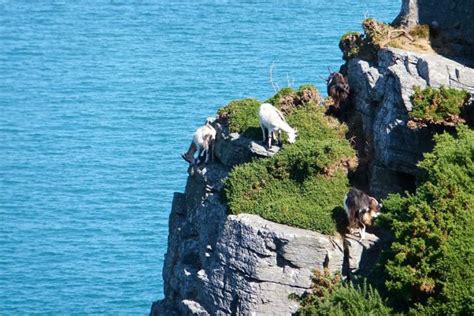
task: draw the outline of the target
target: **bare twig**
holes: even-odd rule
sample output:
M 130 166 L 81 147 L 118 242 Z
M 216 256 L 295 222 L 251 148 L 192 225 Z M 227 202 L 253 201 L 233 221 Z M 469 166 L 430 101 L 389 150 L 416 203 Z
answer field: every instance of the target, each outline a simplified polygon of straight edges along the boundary
M 272 62 L 272 63 L 269 70 L 270 82 L 274 90 L 274 92 L 276 92 L 280 90 L 280 89 L 277 83 L 273 81 L 273 69 L 275 66 L 274 62 Z

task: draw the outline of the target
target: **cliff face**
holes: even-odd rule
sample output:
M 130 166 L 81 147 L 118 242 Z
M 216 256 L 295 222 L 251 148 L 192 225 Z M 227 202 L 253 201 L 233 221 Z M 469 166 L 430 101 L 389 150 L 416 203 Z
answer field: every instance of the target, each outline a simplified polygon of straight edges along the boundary
M 227 135 L 220 130 L 216 152 L 219 159 L 229 165 L 218 162 L 191 169 L 185 193 L 175 193 L 170 219 L 168 246 L 164 267 L 165 299 L 153 305 L 151 315 L 217 315 L 240 314 L 290 314 L 298 309 L 297 303 L 288 299 L 288 295 L 293 293 L 301 294 L 310 288 L 313 269 L 321 270 L 324 266 L 334 272 L 342 269 L 344 256 L 343 243 L 340 237 L 328 236 L 313 232 L 274 223 L 253 215 L 227 215 L 227 208 L 220 200 L 223 179 L 227 176 L 230 165 L 250 159 L 256 152 L 263 156 L 272 154 L 257 144 L 236 135 Z
M 403 51 L 398 49 L 389 48 L 378 51 L 378 61 L 371 63 L 358 59 L 351 59 L 348 64 L 348 75 L 354 112 L 352 113 L 350 126 L 358 128 L 362 127 L 362 141 L 367 159 L 370 163 L 369 170 L 370 192 L 377 196 L 384 196 L 391 192 L 402 192 L 414 185 L 414 181 L 417 174 L 417 164 L 424 153 L 433 149 L 432 136 L 438 130 L 429 128 L 414 130 L 407 127 L 408 113 L 412 107 L 410 100 L 414 86 L 424 87 L 429 86 L 438 87 L 442 85 L 467 90 L 474 94 L 474 69 L 468 67 L 439 55 L 433 54 L 428 55 Z

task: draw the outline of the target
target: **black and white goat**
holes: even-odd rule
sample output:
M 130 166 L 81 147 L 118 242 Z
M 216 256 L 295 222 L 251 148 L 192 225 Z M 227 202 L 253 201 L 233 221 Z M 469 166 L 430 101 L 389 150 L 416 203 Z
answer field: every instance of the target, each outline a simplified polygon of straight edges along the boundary
M 375 198 L 369 196 L 364 192 L 354 188 L 350 188 L 352 189 L 346 194 L 344 201 L 344 208 L 346 212 L 348 218 L 349 224 L 349 229 L 351 232 L 353 228 L 358 228 L 360 233 L 360 240 L 363 240 L 365 236 L 366 226 L 372 225 L 373 219 L 380 215 L 380 210 L 382 206 Z

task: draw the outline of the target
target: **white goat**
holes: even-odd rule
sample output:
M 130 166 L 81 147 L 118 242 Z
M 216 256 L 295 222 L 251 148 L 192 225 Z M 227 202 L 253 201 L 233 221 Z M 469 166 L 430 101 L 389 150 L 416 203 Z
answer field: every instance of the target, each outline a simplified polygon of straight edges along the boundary
M 269 149 L 271 146 L 273 136 L 274 138 L 274 133 L 278 132 L 278 141 L 281 145 L 281 131 L 287 132 L 288 136 L 288 142 L 293 144 L 296 140 L 297 134 L 297 130 L 289 126 L 284 117 L 282 113 L 272 105 L 268 103 L 263 103 L 259 108 L 259 113 L 258 111 L 260 125 L 263 135 L 263 142 L 268 141 L 267 145 Z M 266 140 L 266 131 L 268 131 L 268 137 Z
M 209 163 L 209 159 L 214 159 L 214 145 L 216 137 L 216 131 L 209 120 L 204 125 L 198 128 L 197 128 L 193 136 L 193 140 L 187 152 L 182 154 L 182 158 L 188 162 L 195 165 L 200 163 L 199 158 L 205 155 L 205 163 Z M 197 150 L 198 154 L 195 159 L 194 155 Z

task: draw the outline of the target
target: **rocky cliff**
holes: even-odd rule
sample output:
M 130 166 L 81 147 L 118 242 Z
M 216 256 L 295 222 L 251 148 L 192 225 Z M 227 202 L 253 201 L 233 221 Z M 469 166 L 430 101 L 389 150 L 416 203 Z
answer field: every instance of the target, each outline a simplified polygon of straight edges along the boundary
M 298 304 L 288 298 L 289 294 L 301 294 L 310 289 L 312 272 L 326 267 L 331 271 L 351 272 L 370 269 L 365 258 L 378 255 L 379 239 L 370 233 L 363 243 L 353 236 L 329 236 L 310 231 L 273 223 L 254 215 L 228 215 L 227 205 L 221 200 L 223 182 L 232 166 L 249 160 L 256 156 L 270 156 L 276 152 L 267 151 L 259 144 L 237 134 L 230 134 L 216 125 L 218 132 L 216 148 L 217 162 L 190 169 L 185 193 L 175 193 L 169 224 L 169 237 L 164 269 L 165 299 L 153 304 L 151 315 L 226 315 L 230 314 L 289 315 L 297 310 Z M 417 54 L 394 49 L 379 50 L 378 60 L 371 64 L 363 60 L 353 59 L 348 64 L 348 72 L 354 108 L 351 123 L 360 127 L 365 141 L 364 152 L 371 152 L 369 180 L 371 192 L 381 197 L 389 192 L 405 190 L 417 173 L 416 165 L 423 153 L 431 149 L 431 141 L 434 131 L 429 129 L 411 130 L 406 125 L 411 107 L 410 98 L 413 86 L 442 85 L 468 89 L 474 93 L 474 70 L 438 55 Z
M 364 273 L 371 269 L 372 258 L 378 255 L 382 242 L 372 233 L 362 242 L 353 236 L 330 236 L 274 223 L 253 215 L 228 215 L 227 205 L 222 200 L 223 181 L 233 166 L 258 156 L 263 157 L 275 154 L 278 148 L 268 151 L 257 143 L 237 134 L 231 134 L 215 122 L 218 131 L 216 147 L 217 160 L 213 163 L 190 169 L 185 193 L 175 193 L 169 223 L 168 246 L 163 273 L 165 298 L 153 304 L 150 315 L 290 315 L 298 309 L 298 303 L 288 298 L 289 294 L 301 294 L 310 289 L 313 271 L 326 268 L 334 272 L 338 271 L 347 276 L 358 271 Z M 361 161 L 366 164 L 368 191 L 381 198 L 390 192 L 398 192 L 413 189 L 418 171 L 417 164 L 423 154 L 432 148 L 432 136 L 437 130 L 432 128 L 410 129 L 407 124 L 412 106 L 410 99 L 414 86 L 446 86 L 465 89 L 474 94 L 474 69 L 437 54 L 414 53 L 392 48 L 380 49 L 376 60 L 369 62 L 356 58 L 349 60 L 346 66 L 351 92 L 351 102 L 349 126 L 357 139 Z M 428 14 L 423 11 L 431 5 L 429 1 L 418 0 L 418 4 L 414 1 L 404 1 L 401 17 L 415 16 L 418 21 L 426 21 Z M 437 22 L 444 26 L 450 23 L 449 17 L 436 16 Z M 459 30 L 470 32 L 469 27 L 462 22 Z M 414 5 L 420 12 L 413 12 Z
M 414 53 L 392 48 L 379 49 L 377 61 L 371 63 L 356 58 L 349 61 L 347 66 L 353 110 L 350 114 L 350 125 L 352 129 L 362 128 L 359 136 L 363 147 L 361 151 L 370 165 L 368 171 L 370 192 L 379 197 L 391 192 L 401 192 L 412 189 L 418 171 L 417 164 L 424 153 L 432 149 L 432 135 L 440 130 L 431 128 L 417 129 L 411 129 L 407 127 L 408 115 L 412 108 L 410 97 L 413 93 L 413 86 L 425 87 L 429 86 L 438 87 L 442 85 L 467 90 L 474 94 L 474 69 L 442 56 L 435 54 Z
M 250 214 L 228 215 L 227 207 L 221 200 L 222 180 L 226 178 L 232 165 L 245 162 L 255 156 L 267 156 L 275 153 L 266 150 L 258 144 L 236 134 L 229 134 L 216 124 L 218 132 L 216 151 L 218 162 L 190 168 L 185 193 L 175 193 L 169 224 L 168 250 L 165 257 L 164 274 L 165 299 L 153 304 L 151 315 L 222 315 L 235 314 L 246 315 L 254 313 L 261 315 L 291 314 L 297 310 L 298 304 L 287 297 L 291 294 L 301 294 L 310 289 L 312 272 L 326 268 L 333 272 L 358 269 L 364 251 L 370 249 L 376 256 L 378 238 L 370 233 L 362 244 L 355 236 L 347 236 L 345 243 L 341 236 L 329 236 L 310 231 L 277 224 Z

